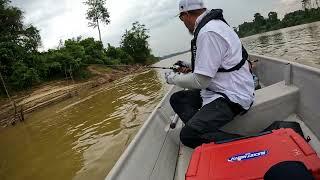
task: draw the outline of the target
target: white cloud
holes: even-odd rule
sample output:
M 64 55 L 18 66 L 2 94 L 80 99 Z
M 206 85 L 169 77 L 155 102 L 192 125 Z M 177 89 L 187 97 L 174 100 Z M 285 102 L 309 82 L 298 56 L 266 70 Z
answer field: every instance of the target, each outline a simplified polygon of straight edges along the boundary
M 279 2 L 275 4 L 275 11 L 278 12 L 281 18 L 287 13 L 293 11 L 297 10 L 302 8 L 302 5 L 300 0 L 280 0 Z
M 297 2 L 297 0 L 280 0 L 280 3 L 284 5 L 295 5 Z
M 159 56 L 178 51 L 189 49 L 189 41 L 191 38 L 184 26 L 177 18 L 173 18 L 178 13 L 177 0 L 149 0 L 145 1 L 137 0 L 107 0 L 107 7 L 110 13 L 111 21 L 110 25 L 102 25 L 101 29 L 102 37 L 104 44 L 109 43 L 118 47 L 122 35 L 126 29 L 130 28 L 133 22 L 138 21 L 146 25 L 150 30 L 150 45 L 154 53 Z M 40 31 L 43 43 L 44 49 L 53 48 L 57 46 L 60 39 L 66 39 L 79 36 L 88 37 L 93 37 L 98 39 L 98 34 L 97 29 L 92 29 L 87 26 L 88 22 L 85 15 L 87 7 L 83 4 L 83 0 L 13 0 L 13 5 L 20 7 L 25 11 L 25 22 L 34 24 Z M 271 11 L 278 11 L 280 17 L 286 13 L 300 8 L 302 3 L 298 0 L 243 0 L 239 1 L 229 0 L 214 0 L 216 1 L 207 0 L 207 8 L 220 8 L 224 9 L 224 14 L 227 20 L 232 26 L 236 26 L 246 21 L 252 21 L 254 13 L 260 12 L 264 15 Z
M 125 29 L 129 29 L 134 21 L 138 21 L 146 25 L 151 30 L 160 26 L 167 21 L 170 16 L 172 17 L 176 11 L 173 10 L 175 6 L 171 8 L 166 8 L 171 6 L 172 2 L 176 3 L 175 1 L 169 0 L 150 0 L 146 1 L 128 0 L 111 0 L 106 3 L 110 12 L 111 18 L 111 22 L 108 26 L 102 27 L 105 31 L 103 38 L 105 42 L 109 42 L 112 44 L 118 45 L 121 39 L 121 35 L 125 32 Z

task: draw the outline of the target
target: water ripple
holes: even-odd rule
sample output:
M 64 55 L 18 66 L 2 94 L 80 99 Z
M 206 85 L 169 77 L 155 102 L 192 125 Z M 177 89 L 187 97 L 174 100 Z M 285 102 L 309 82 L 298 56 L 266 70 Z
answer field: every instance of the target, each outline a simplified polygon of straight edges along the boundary
M 298 26 L 288 28 L 276 31 L 256 35 L 242 39 L 243 42 L 249 51 L 249 52 L 263 55 L 286 59 L 286 60 L 293 61 L 307 65 L 319 68 L 320 60 L 320 22 L 314 23 Z
M 34 113 L 27 118 L 25 123 L 20 123 L 14 128 L 3 131 L 0 137 L 0 144 L 11 149 L 2 149 L 0 156 L 0 166 L 5 165 L 5 171 L 1 167 L 0 178 L 4 175 L 5 179 L 23 179 L 28 176 L 31 179 L 72 179 L 103 179 L 107 174 L 130 141 L 151 112 L 161 99 L 164 93 L 163 85 L 159 80 L 156 71 L 148 71 L 139 74 L 128 76 L 114 82 L 113 86 L 109 86 L 85 93 L 73 98 L 44 109 Z M 6 137 L 11 137 L 9 141 Z

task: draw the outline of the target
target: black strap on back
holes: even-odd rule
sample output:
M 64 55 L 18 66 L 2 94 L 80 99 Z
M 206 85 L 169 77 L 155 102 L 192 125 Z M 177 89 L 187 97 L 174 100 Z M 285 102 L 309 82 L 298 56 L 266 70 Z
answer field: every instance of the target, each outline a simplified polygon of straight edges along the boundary
M 248 58 L 248 54 L 245 48 L 242 46 L 242 52 L 243 56 L 242 54 L 243 57 L 239 64 L 238 64 L 235 66 L 229 69 L 220 68 L 219 67 L 218 72 L 231 72 L 239 70 L 242 66 L 244 66 Z
M 195 30 L 194 34 L 194 38 L 191 42 L 191 50 L 192 56 L 191 63 L 193 72 L 194 71 L 196 55 L 197 47 L 196 43 L 197 41 L 198 35 L 200 31 L 206 24 L 212 20 L 220 20 L 229 25 L 226 21 L 223 16 L 223 10 L 221 9 L 213 9 L 202 19 Z M 248 59 L 248 54 L 245 48 L 242 45 L 242 58 L 241 62 L 232 68 L 228 69 L 220 68 L 219 67 L 218 72 L 231 72 L 239 70 L 245 63 Z

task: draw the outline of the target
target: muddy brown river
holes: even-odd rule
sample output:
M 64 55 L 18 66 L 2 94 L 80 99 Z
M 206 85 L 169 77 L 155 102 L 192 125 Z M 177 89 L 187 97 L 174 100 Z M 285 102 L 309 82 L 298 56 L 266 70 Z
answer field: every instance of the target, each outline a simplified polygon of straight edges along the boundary
M 0 179 L 16 180 L 27 179 L 37 180 L 50 179 L 54 180 L 83 179 L 102 179 L 106 176 L 144 121 L 153 110 L 153 109 L 162 98 L 165 88 L 159 80 L 157 72 L 153 71 L 148 71 L 137 75 L 129 76 L 115 82 L 113 85 L 83 94 L 79 96 L 38 111 L 27 117 L 25 123 L 19 123 L 14 127 L 7 128 L 0 131 L 0 143 L 1 147 L 0 160 Z
M 10 127 L 0 131 L 0 180 L 19 180 L 24 179 L 41 180 L 98 179 L 104 179 L 115 163 L 144 122 L 164 95 L 168 88 L 162 80 L 163 78 L 155 71 L 148 71 L 140 74 L 125 77 L 108 86 L 89 92 L 38 111 L 27 117 L 26 122 L 18 124 L 14 127 Z M 253 53 L 276 57 L 309 65 L 320 68 L 320 22 L 257 35 L 242 39 L 251 54 Z M 188 60 L 191 55 L 185 54 L 162 61 L 157 65 L 168 66 L 178 60 Z

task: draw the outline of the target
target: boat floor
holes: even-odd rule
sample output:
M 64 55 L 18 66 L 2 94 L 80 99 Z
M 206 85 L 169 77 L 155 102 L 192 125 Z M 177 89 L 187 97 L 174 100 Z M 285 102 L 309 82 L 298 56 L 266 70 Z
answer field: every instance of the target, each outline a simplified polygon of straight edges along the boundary
M 185 174 L 187 170 L 191 156 L 193 152 L 193 149 L 187 147 L 181 144 L 180 143 L 180 148 L 178 156 L 178 158 L 175 175 L 175 180 L 184 180 L 185 178 Z M 300 125 L 302 129 L 305 136 L 306 137 L 310 137 L 311 139 L 312 140 L 308 143 L 312 146 L 319 156 L 320 152 L 320 142 L 314 134 L 305 124 L 300 118 L 298 115 L 294 114 L 293 114 L 284 120 L 285 121 L 298 122 Z

